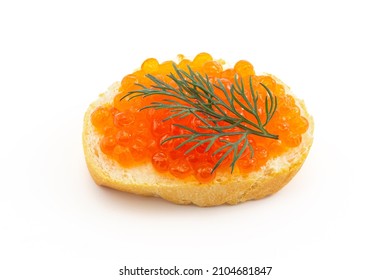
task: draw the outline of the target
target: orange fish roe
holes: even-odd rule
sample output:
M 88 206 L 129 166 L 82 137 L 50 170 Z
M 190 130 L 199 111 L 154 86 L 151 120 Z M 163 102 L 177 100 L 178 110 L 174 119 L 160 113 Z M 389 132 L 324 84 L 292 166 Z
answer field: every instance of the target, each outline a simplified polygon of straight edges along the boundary
M 122 99 L 127 93 L 141 88 L 139 84 L 149 87 L 154 83 L 145 76 L 151 74 L 169 84 L 174 85 L 167 75 L 174 73 L 173 60 L 160 63 L 154 58 L 149 58 L 143 62 L 140 70 L 126 76 L 122 80 L 119 92 L 115 97 L 111 105 L 97 108 L 91 116 L 91 122 L 100 135 L 100 147 L 101 151 L 124 167 L 131 167 L 147 162 L 151 163 L 156 171 L 181 179 L 193 176 L 201 183 L 211 182 L 215 177 L 217 173 L 230 172 L 230 166 L 233 155 L 228 155 L 213 173 L 213 167 L 225 153 L 217 150 L 228 141 L 237 141 L 237 136 L 224 136 L 217 140 L 212 147 L 208 147 L 208 143 L 199 146 L 189 152 L 184 153 L 195 144 L 189 143 L 177 148 L 185 139 L 179 138 L 163 141 L 174 135 L 182 135 L 189 132 L 175 125 L 183 125 L 196 130 L 204 124 L 196 117 L 192 115 L 181 118 L 165 119 L 173 113 L 168 110 L 140 109 L 156 101 L 162 101 L 165 97 L 156 95 L 146 98 L 136 97 L 130 100 Z M 277 99 L 278 104 L 276 112 L 266 126 L 267 132 L 278 136 L 278 140 L 259 136 L 250 135 L 248 140 L 253 148 L 253 155 L 247 148 L 236 163 L 235 170 L 243 174 L 258 170 L 267 163 L 269 159 L 279 156 L 289 148 L 299 146 L 303 135 L 308 129 L 308 120 L 300 115 L 300 110 L 293 97 L 285 93 L 283 85 L 279 84 L 270 76 L 256 75 L 252 64 L 244 60 L 238 61 L 233 68 L 223 69 L 221 61 L 213 59 L 211 55 L 206 53 L 200 53 L 192 61 L 181 56 L 179 63 L 175 65 L 180 69 L 188 71 L 188 65 L 192 70 L 207 76 L 213 85 L 221 83 L 229 90 L 235 82 L 235 76 L 243 82 L 248 99 L 252 99 L 250 93 L 249 76 L 251 79 L 253 88 L 258 94 L 258 114 L 261 120 L 265 120 L 266 116 L 264 110 L 267 93 L 261 83 L 265 85 Z M 235 109 L 244 117 L 254 121 L 254 116 L 249 114 L 237 105 Z M 223 99 L 225 98 L 221 90 L 215 87 L 214 92 Z

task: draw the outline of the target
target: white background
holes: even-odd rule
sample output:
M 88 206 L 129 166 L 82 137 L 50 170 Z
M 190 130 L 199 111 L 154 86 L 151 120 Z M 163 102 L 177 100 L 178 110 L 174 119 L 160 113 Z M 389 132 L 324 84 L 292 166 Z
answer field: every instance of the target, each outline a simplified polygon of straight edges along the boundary
M 0 8 L 0 119 L 1 123 L 0 258 L 0 279 L 131 279 L 118 274 L 122 266 L 165 267 L 177 266 L 210 269 L 214 266 L 274 266 L 271 275 L 263 279 L 390 279 L 388 267 L 390 247 L 389 212 L 389 102 L 390 47 L 389 38 L 389 10 L 383 1 L 222 1 L 144 1 L 1 1 Z M 83 115 L 89 104 L 113 82 L 134 70 L 148 57 L 156 57 L 160 62 L 174 58 L 180 53 L 192 57 L 203 50 L 232 63 L 240 59 L 251 60 L 257 71 L 273 73 L 291 86 L 296 95 L 304 99 L 316 123 L 314 143 L 308 159 L 299 173 L 282 191 L 268 198 L 238 205 L 207 208 L 175 205 L 156 198 L 144 198 L 96 186 L 90 177 L 84 161 L 81 139 Z M 224 276 L 202 276 L 189 279 L 235 279 Z M 236 279 L 261 279 L 247 276 Z M 170 279 L 188 279 L 183 276 Z

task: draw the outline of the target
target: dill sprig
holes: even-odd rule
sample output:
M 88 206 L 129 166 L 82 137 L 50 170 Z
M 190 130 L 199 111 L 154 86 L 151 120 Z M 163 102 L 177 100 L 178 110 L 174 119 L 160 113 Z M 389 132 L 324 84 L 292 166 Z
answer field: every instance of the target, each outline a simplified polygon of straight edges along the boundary
M 202 145 L 207 145 L 205 152 L 208 152 L 217 141 L 223 143 L 221 147 L 214 151 L 213 155 L 222 153 L 212 170 L 213 173 L 231 153 L 233 158 L 230 164 L 232 173 L 237 161 L 248 148 L 253 158 L 254 150 L 248 138 L 250 134 L 278 140 L 278 136 L 270 133 L 265 128 L 273 116 L 277 108 L 277 99 L 267 87 L 261 83 L 267 93 L 264 104 L 265 120 L 260 119 L 258 106 L 259 94 L 254 90 L 251 76 L 249 80 L 249 97 L 247 96 L 243 81 L 236 76 L 230 90 L 226 87 L 219 78 L 215 84 L 210 81 L 208 76 L 194 71 L 188 66 L 188 72 L 174 66 L 174 72 L 167 76 L 174 82 L 170 84 L 150 74 L 145 75 L 155 84 L 147 87 L 139 83 L 140 89 L 131 91 L 121 98 L 130 100 L 137 97 L 147 97 L 155 95 L 165 96 L 161 101 L 154 101 L 140 110 L 152 108 L 158 110 L 164 109 L 173 112 L 164 121 L 176 118 L 181 119 L 193 115 L 202 123 L 197 130 L 185 125 L 173 124 L 187 132 L 180 135 L 174 135 L 165 139 L 161 144 L 173 139 L 181 138 L 185 140 L 175 147 L 178 149 L 190 143 L 194 144 L 185 151 L 185 155 Z M 251 118 L 246 117 L 236 109 L 241 107 Z M 223 94 L 224 99 L 215 93 L 215 89 L 219 89 Z M 227 137 L 233 137 L 236 141 L 227 141 Z

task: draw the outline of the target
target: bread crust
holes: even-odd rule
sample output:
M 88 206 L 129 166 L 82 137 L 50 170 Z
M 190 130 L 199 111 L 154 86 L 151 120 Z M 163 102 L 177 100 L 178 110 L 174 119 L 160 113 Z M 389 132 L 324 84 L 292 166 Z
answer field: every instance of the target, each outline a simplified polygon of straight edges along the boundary
M 111 102 L 119 87 L 119 83 L 115 83 L 93 103 L 89 107 L 85 114 L 82 138 L 86 162 L 91 175 L 96 184 L 131 193 L 147 196 L 156 196 L 177 204 L 194 204 L 200 206 L 214 206 L 224 204 L 237 204 L 245 201 L 263 198 L 277 192 L 289 182 L 300 169 L 308 155 L 313 139 L 314 124 L 313 119 L 308 113 L 303 101 L 295 98 L 297 104 L 301 110 L 301 114 L 309 120 L 309 129 L 302 137 L 302 141 L 299 146 L 291 149 L 277 158 L 270 160 L 258 171 L 243 175 L 239 174 L 218 174 L 213 182 L 204 184 L 199 183 L 196 179 L 192 178 L 188 180 L 179 180 L 168 174 L 156 173 L 150 163 L 130 168 L 124 168 L 101 152 L 98 143 L 99 136 L 92 125 L 90 119 L 91 114 L 97 107 Z M 286 93 L 292 94 L 287 86 L 274 76 L 270 75 L 277 81 L 285 86 Z

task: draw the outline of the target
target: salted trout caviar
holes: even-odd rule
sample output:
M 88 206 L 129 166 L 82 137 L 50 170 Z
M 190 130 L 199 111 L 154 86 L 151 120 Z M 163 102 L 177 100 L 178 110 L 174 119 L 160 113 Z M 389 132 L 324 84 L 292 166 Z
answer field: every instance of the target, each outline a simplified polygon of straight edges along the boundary
M 112 117 L 109 109 L 103 107 L 99 107 L 92 113 L 91 117 L 91 121 L 95 128 L 100 131 L 104 131 L 104 128 L 110 126 Z
M 241 77 L 245 77 L 254 75 L 255 74 L 254 69 L 252 65 L 252 64 L 247 61 L 243 60 L 240 60 L 235 64 L 234 69 Z
M 200 53 L 192 60 L 180 55 L 177 64 L 172 61 L 159 62 L 154 58 L 150 58 L 144 61 L 139 70 L 124 77 L 118 91 L 111 104 L 96 109 L 91 116 L 91 122 L 100 136 L 100 148 L 103 153 L 123 166 L 131 168 L 140 164 L 150 163 L 157 172 L 181 179 L 194 178 L 201 183 L 207 183 L 213 181 L 218 174 L 231 173 L 231 164 L 234 158 L 234 154 L 225 154 L 221 148 L 228 143 L 232 143 L 238 140 L 240 136 L 235 134 L 241 128 L 233 127 L 229 130 L 230 134 L 221 136 L 210 146 L 208 141 L 194 146 L 196 142 L 183 143 L 187 138 L 170 138 L 174 136 L 190 134 L 184 127 L 197 131 L 204 130 L 202 119 L 192 114 L 180 117 L 169 118 L 175 112 L 167 109 L 141 109 L 154 103 L 164 101 L 165 96 L 153 95 L 146 98 L 138 97 L 130 99 L 126 98 L 128 92 L 132 92 L 142 89 L 141 85 L 148 87 L 154 84 L 146 75 L 151 74 L 169 86 L 178 87 L 168 75 L 175 72 L 175 67 L 188 73 L 189 67 L 196 73 L 208 78 L 213 87 L 212 92 L 225 102 L 229 102 L 227 97 L 221 86 L 229 92 L 237 80 L 244 86 L 246 99 L 251 101 L 255 100 L 250 91 L 251 85 L 257 96 L 257 116 L 264 123 L 267 117 L 266 106 L 268 95 L 266 88 L 270 90 L 277 99 L 277 107 L 272 117 L 267 121 L 266 128 L 270 134 L 277 135 L 277 139 L 273 139 L 255 135 L 250 135 L 248 139 L 251 148 L 247 147 L 236 161 L 234 172 L 245 174 L 258 170 L 271 159 L 279 156 L 290 148 L 299 146 L 302 140 L 302 136 L 308 129 L 309 121 L 301 115 L 300 108 L 296 105 L 293 97 L 285 93 L 285 88 L 269 75 L 256 75 L 253 66 L 250 62 L 243 60 L 238 61 L 232 68 L 224 69 L 222 60 L 214 60 L 209 53 Z M 243 118 L 256 123 L 256 117 L 240 106 L 235 104 L 234 110 Z M 233 113 L 222 106 L 218 109 L 228 117 Z M 218 119 L 218 125 L 230 125 L 224 121 Z M 243 141 L 237 148 L 242 149 Z M 242 103 L 244 98 L 239 97 Z
M 211 171 L 213 171 L 213 166 L 211 163 L 207 162 L 203 162 L 196 167 L 194 171 L 195 171 L 195 178 L 201 183 L 206 183 L 211 181 L 215 178 L 216 174 L 216 173 Z

